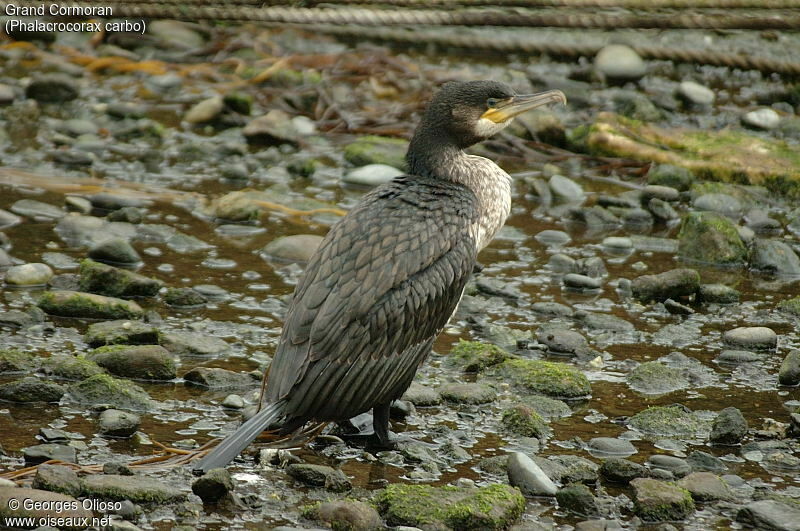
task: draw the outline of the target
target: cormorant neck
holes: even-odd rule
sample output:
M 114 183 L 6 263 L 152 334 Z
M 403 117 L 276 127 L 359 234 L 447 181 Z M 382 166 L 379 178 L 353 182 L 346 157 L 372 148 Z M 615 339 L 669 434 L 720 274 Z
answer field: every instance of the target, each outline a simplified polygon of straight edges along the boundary
M 406 157 L 409 175 L 414 175 L 440 179 L 455 182 L 463 182 L 465 176 L 460 175 L 465 171 L 465 166 L 461 163 L 467 156 L 457 141 L 446 135 L 438 136 L 428 128 L 420 127 L 416 132 L 410 143 Z

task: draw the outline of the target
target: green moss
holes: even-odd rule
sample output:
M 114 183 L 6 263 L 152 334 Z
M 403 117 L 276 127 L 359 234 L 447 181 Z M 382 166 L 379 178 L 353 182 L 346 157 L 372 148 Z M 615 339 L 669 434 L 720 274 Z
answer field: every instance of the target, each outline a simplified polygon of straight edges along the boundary
M 245 115 L 250 115 L 251 113 L 253 102 L 253 96 L 244 92 L 231 92 L 224 95 L 223 100 L 226 107 L 237 113 Z
M 452 349 L 448 357 L 448 361 L 453 364 L 462 367 L 463 371 L 469 373 L 482 372 L 485 368 L 499 364 L 512 356 L 509 353 L 497 346 L 476 341 L 470 341 L 460 340 L 458 344 Z
M 492 375 L 499 377 L 514 385 L 535 393 L 558 398 L 583 398 L 591 394 L 591 387 L 587 378 L 578 370 L 566 364 L 526 359 L 508 359 L 492 371 Z
M 778 310 L 787 313 L 800 317 L 800 297 L 794 297 L 794 298 L 781 301 L 777 306 Z
M 135 503 L 145 503 L 162 504 L 184 498 L 185 494 L 179 489 L 174 488 L 159 480 L 135 476 L 134 477 L 109 475 L 89 475 L 84 480 L 84 494 L 91 497 L 114 500 L 130 500 Z
M 17 349 L 0 349 L 0 373 L 17 372 L 23 372 L 32 370 L 35 365 L 35 358 L 30 354 L 21 351 Z
M 540 439 L 545 438 L 549 435 L 549 429 L 545 420 L 534 410 L 522 404 L 518 404 L 503 411 L 501 419 L 501 423 L 504 429 L 513 434 L 525 437 L 535 437 Z
M 400 525 L 417 526 L 434 529 L 484 530 L 505 529 L 521 515 L 525 506 L 525 499 L 517 489 L 506 485 L 496 484 L 485 487 L 465 489 L 449 486 L 438 488 L 427 485 L 394 484 L 389 486 L 377 496 L 376 503 L 377 507 L 389 525 Z

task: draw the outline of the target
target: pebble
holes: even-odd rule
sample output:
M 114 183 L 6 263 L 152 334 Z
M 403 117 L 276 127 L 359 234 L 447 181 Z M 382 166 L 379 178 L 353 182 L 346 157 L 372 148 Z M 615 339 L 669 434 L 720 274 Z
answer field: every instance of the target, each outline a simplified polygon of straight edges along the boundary
M 582 290 L 596 290 L 602 288 L 602 279 L 575 273 L 569 273 L 563 276 L 563 281 L 564 285 L 570 288 Z
M 780 115 L 772 109 L 767 108 L 760 109 L 748 112 L 742 117 L 742 122 L 747 125 L 757 129 L 768 130 L 775 129 L 780 123 Z
M 605 248 L 612 250 L 626 251 L 633 249 L 633 243 L 631 239 L 627 237 L 615 237 L 607 237 L 603 239 L 602 244 Z
M 684 477 L 692 471 L 691 466 L 683 459 L 677 457 L 666 455 L 657 455 L 651 455 L 647 462 L 651 469 L 660 469 L 669 471 L 675 477 Z
M 547 229 L 535 234 L 534 239 L 539 242 L 550 247 L 563 246 L 571 241 L 571 237 L 564 231 Z
M 6 271 L 5 280 L 6 284 L 22 287 L 27 286 L 38 286 L 45 285 L 53 276 L 53 271 L 47 264 L 41 263 L 30 263 L 11 267 Z
M 800 510 L 797 506 L 788 504 L 774 500 L 765 499 L 748 503 L 739 509 L 736 516 L 736 521 L 744 523 L 749 525 L 756 529 L 768 529 L 774 531 L 800 531 Z
M 728 345 L 748 349 L 775 349 L 777 346 L 777 335 L 772 329 L 765 327 L 739 327 L 723 333 L 723 341 Z
M 789 352 L 784 359 L 780 367 L 778 379 L 781 385 L 796 386 L 800 383 L 800 350 L 795 349 Z
M 6 105 L 14 101 L 16 94 L 14 88 L 11 86 L 6 84 L 0 83 L 0 105 Z
M 551 191 L 555 198 L 568 202 L 580 202 L 586 197 L 582 187 L 577 183 L 571 179 L 562 175 L 554 175 L 549 178 L 548 184 Z
M 601 457 L 620 456 L 624 457 L 638 453 L 635 447 L 631 442 L 627 440 L 609 437 L 598 437 L 590 439 L 587 449 L 594 457 Z
M 61 74 L 46 74 L 35 77 L 31 82 L 26 89 L 26 96 L 42 103 L 64 103 L 76 99 L 79 95 L 79 89 L 76 81 L 68 76 Z
M 747 432 L 748 426 L 747 422 L 739 409 L 733 407 L 729 407 L 722 410 L 714 420 L 709 438 L 710 442 L 714 444 L 727 445 L 738 445 Z
M 221 403 L 222 406 L 227 408 L 234 409 L 241 409 L 245 407 L 245 403 L 244 399 L 240 396 L 236 394 L 230 394 L 225 397 Z
M 389 182 L 396 177 L 405 174 L 401 170 L 385 164 L 369 164 L 351 170 L 346 173 L 343 178 L 343 182 L 353 185 L 374 187 Z
M 291 262 L 307 262 L 319 246 L 323 239 L 323 237 L 316 235 L 302 234 L 298 235 L 284 236 L 277 238 L 266 245 L 260 252 L 261 256 L 265 258 Z
M 674 202 L 679 200 L 680 194 L 678 190 L 670 186 L 658 185 L 653 185 L 651 184 L 644 187 L 641 191 L 641 199 L 644 204 L 651 199 L 656 198 L 663 201 Z
M 112 238 L 106 240 L 91 247 L 87 253 L 89 257 L 100 262 L 104 262 L 112 264 L 137 264 L 141 262 L 141 258 L 138 253 L 126 239 L 122 238 Z
M 51 220 L 59 219 L 66 216 L 66 212 L 60 208 L 50 204 L 35 200 L 27 199 L 22 199 L 15 202 L 10 208 L 13 213 L 35 219 L 40 218 Z
M 197 103 L 187 111 L 184 117 L 185 121 L 191 124 L 198 124 L 212 121 L 222 113 L 224 106 L 222 96 L 214 96 Z
M 709 211 L 716 212 L 734 218 L 738 218 L 742 213 L 743 208 L 740 201 L 736 198 L 730 195 L 722 193 L 708 193 L 697 197 L 693 202 L 693 207 L 699 211 Z
M 98 419 L 98 432 L 106 437 L 123 438 L 129 438 L 138 430 L 141 420 L 139 416 L 132 413 L 114 409 L 107 409 L 101 413 Z
M 602 74 L 611 79 L 624 80 L 635 80 L 644 76 L 646 72 L 646 65 L 640 56 L 630 47 L 626 45 L 616 44 L 609 44 L 602 48 L 595 57 L 594 64 L 595 68 Z
M 545 473 L 531 458 L 524 454 L 519 452 L 513 452 L 508 456 L 507 470 L 508 478 L 511 485 L 519 488 L 523 494 L 530 496 L 554 496 L 557 491 L 557 487 L 553 482 Z
M 715 100 L 715 93 L 710 89 L 700 84 L 693 81 L 685 81 L 680 83 L 677 93 L 679 97 L 692 104 L 700 106 L 711 106 Z

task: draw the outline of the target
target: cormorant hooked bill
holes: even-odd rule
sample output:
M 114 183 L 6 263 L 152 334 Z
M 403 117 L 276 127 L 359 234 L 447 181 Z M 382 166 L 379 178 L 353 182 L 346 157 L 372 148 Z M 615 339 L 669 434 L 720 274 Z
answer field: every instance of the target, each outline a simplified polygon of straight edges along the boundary
M 389 406 L 407 390 L 419 366 L 426 360 L 435 339 L 455 311 L 478 255 L 503 225 L 511 208 L 511 177 L 489 159 L 464 153 L 464 149 L 497 134 L 522 112 L 554 102 L 567 103 L 563 92 L 555 90 L 529 95 L 517 95 L 506 84 L 491 81 L 447 82 L 436 94 L 425 111 L 411 141 L 406 157 L 409 172 L 370 192 L 332 227 L 310 260 L 292 298 L 278 346 L 267 375 L 265 406 L 193 467 L 197 474 L 226 465 L 267 427 L 280 424 L 282 433 L 291 433 L 311 421 L 344 421 L 373 408 L 374 432 L 380 445 L 389 446 Z

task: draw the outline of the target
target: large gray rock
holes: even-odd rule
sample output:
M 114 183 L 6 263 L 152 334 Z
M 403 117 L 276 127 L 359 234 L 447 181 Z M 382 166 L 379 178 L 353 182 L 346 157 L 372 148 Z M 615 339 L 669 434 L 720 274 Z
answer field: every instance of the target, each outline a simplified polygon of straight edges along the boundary
M 779 275 L 790 275 L 795 276 L 800 275 L 800 259 L 791 247 L 782 241 L 774 240 L 765 240 L 757 239 L 751 247 L 749 260 L 750 266 L 753 270 Z
M 643 301 L 663 301 L 667 299 L 675 299 L 693 294 L 699 289 L 700 283 L 699 273 L 695 269 L 681 268 L 654 275 L 645 275 L 635 278 L 631 285 L 632 292 L 635 297 Z
M 739 409 L 733 407 L 729 407 L 722 410 L 713 422 L 712 429 L 709 439 L 712 443 L 724 445 L 734 445 L 739 444 L 747 432 L 748 426 L 747 422 Z
M 43 263 L 29 263 L 10 267 L 6 272 L 5 279 L 6 284 L 18 287 L 46 285 L 53 275 L 53 271 L 49 266 Z
M 800 530 L 800 508 L 788 504 L 773 500 L 761 500 L 750 503 L 739 509 L 735 520 L 749 525 L 756 529 L 761 529 L 775 531 L 796 531 Z
M 523 494 L 531 496 L 554 496 L 557 491 L 557 487 L 553 482 L 545 473 L 531 458 L 524 454 L 519 452 L 513 452 L 508 456 L 507 470 L 508 478 L 511 485 L 519 488 Z
M 595 57 L 594 64 L 596 70 L 603 75 L 611 79 L 618 80 L 635 80 L 644 76 L 646 72 L 646 67 L 644 62 L 640 56 L 630 46 L 619 44 L 609 44 L 602 48 Z
M 695 509 L 691 495 L 688 491 L 673 484 L 648 478 L 636 478 L 630 483 L 634 490 L 634 513 L 645 521 L 681 521 L 693 513 Z
M 724 265 L 736 265 L 745 263 L 747 255 L 747 250 L 734 224 L 727 218 L 720 214 L 712 212 L 692 212 L 687 215 L 682 224 L 678 237 L 679 241 L 678 254 L 682 259 L 706 263 Z

